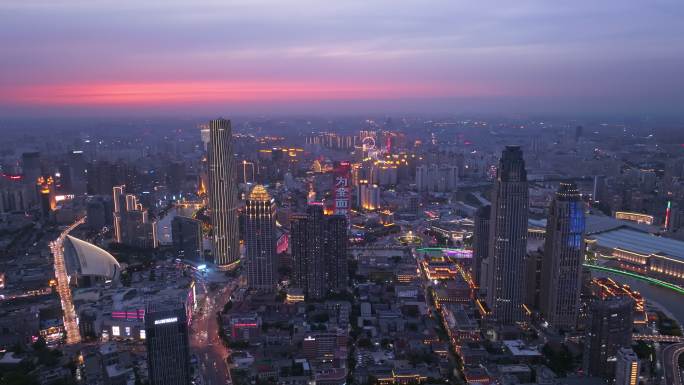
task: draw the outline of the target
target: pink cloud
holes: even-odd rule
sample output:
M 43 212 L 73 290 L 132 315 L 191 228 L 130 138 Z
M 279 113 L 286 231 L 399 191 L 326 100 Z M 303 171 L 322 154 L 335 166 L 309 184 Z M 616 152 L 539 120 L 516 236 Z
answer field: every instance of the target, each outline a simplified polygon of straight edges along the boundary
M 450 84 L 410 83 L 387 82 L 383 83 L 318 82 L 312 81 L 190 81 L 170 82 L 113 82 L 33 85 L 6 87 L 0 91 L 0 103 L 16 105 L 88 106 L 127 105 L 163 105 L 179 103 L 246 102 L 279 101 L 398 99 L 405 98 L 478 97 L 485 96 L 499 96 L 503 93 L 495 88 L 474 84 L 454 85 Z

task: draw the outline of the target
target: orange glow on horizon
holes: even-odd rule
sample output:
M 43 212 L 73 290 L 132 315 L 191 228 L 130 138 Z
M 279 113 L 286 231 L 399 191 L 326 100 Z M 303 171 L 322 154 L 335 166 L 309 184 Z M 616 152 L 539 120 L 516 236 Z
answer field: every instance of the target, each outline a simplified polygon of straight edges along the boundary
M 0 92 L 0 102 L 24 105 L 143 105 L 177 103 L 236 102 L 284 101 L 334 100 L 361 100 L 379 98 L 391 99 L 406 98 L 432 98 L 470 96 L 492 96 L 501 94 L 495 90 L 477 85 L 421 84 L 403 83 L 367 83 L 292 81 L 232 81 L 202 82 L 193 81 L 189 82 L 143 82 L 68 84 L 7 87 Z

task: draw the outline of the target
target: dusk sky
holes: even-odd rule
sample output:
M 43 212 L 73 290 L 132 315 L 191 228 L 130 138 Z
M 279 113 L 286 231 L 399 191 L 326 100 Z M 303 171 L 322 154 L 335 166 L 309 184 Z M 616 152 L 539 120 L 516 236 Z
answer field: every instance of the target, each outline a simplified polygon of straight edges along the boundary
M 194 114 L 398 112 L 417 113 L 676 114 L 684 113 L 684 4 L 683 0 L 563 1 L 391 1 L 175 0 L 137 1 L 0 0 L 0 115 Z

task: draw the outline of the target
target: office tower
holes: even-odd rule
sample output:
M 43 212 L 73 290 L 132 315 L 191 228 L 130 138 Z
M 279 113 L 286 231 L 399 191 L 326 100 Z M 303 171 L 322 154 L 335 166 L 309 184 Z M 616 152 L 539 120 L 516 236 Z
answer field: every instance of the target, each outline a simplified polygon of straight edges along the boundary
M 22 156 L 21 162 L 23 178 L 28 184 L 36 183 L 37 179 L 42 176 L 41 157 L 39 152 L 24 152 Z
M 328 269 L 327 275 L 328 275 L 327 283 L 330 290 L 338 292 L 343 292 L 347 290 L 348 282 L 347 247 L 348 246 L 347 223 L 346 217 L 342 215 L 334 215 L 327 218 L 325 226 L 325 244 L 326 262 Z
M 489 236 L 490 224 L 491 206 L 487 205 L 478 209 L 475 214 L 474 221 L 473 246 L 473 276 L 477 285 L 483 289 L 483 282 L 486 282 L 486 275 L 484 274 L 483 265 L 487 259 L 489 254 Z
M 493 317 L 502 325 L 509 325 L 522 320 L 523 303 L 525 292 L 525 261 L 527 242 L 529 193 L 525 165 L 520 147 L 516 146 L 507 146 L 502 154 L 497 171 L 495 184 L 492 193 L 490 225 L 489 258 L 487 278 L 487 302 L 491 309 Z
M 630 347 L 632 340 L 634 302 L 631 297 L 622 296 L 594 300 L 589 306 L 586 330 L 584 358 L 584 370 L 589 375 L 611 378 L 614 374 L 614 366 L 616 354 L 620 348 Z
M 68 153 L 68 165 L 70 170 L 69 183 L 72 193 L 78 195 L 86 193 L 87 169 L 84 152 L 80 150 L 73 150 Z
M 125 186 L 121 185 L 122 186 L 113 186 L 113 210 L 114 208 L 113 217 L 114 237 L 115 243 L 122 243 L 122 229 L 124 217 L 125 207 Z
M 150 385 L 189 385 L 191 380 L 190 369 L 190 359 L 188 335 L 188 324 L 185 310 L 183 305 L 170 306 L 160 305 L 156 308 L 147 308 L 145 316 L 145 333 L 147 348 L 149 379 Z
M 202 235 L 201 222 L 191 218 L 180 216 L 176 216 L 171 220 L 172 239 L 172 243 L 177 254 L 181 258 L 197 261 L 203 261 L 202 248 Z
M 312 204 L 307 207 L 307 213 L 294 215 L 291 221 L 291 243 L 293 263 L 293 273 L 295 285 L 302 289 L 307 299 L 321 299 L 326 293 L 326 256 L 323 249 L 324 243 L 324 218 L 322 205 Z
M 247 264 L 247 281 L 250 288 L 266 292 L 274 291 L 277 283 L 276 238 L 275 229 L 275 222 L 276 208 L 274 200 L 262 185 L 256 185 L 252 190 L 246 201 L 245 217 L 245 237 Z
M 546 237 L 542 264 L 540 300 L 540 309 L 542 314 L 551 327 L 557 330 L 573 330 L 576 326 L 578 314 L 581 285 L 581 272 L 585 249 L 584 239 L 585 219 L 583 201 L 574 183 L 561 183 L 551 204 L 546 230 Z
M 598 202 L 602 202 L 605 198 L 605 176 L 601 175 L 596 175 L 598 176 L 594 176 L 593 187 L 592 197 L 593 201 Z
M 92 198 L 87 203 L 87 209 L 86 223 L 89 229 L 96 232 L 101 231 L 103 227 L 107 225 L 106 219 L 105 206 L 104 201 L 100 199 L 96 199 Z
M 618 350 L 616 362 L 615 381 L 615 385 L 638 385 L 639 381 L 640 362 L 635 352 L 629 347 L 625 347 Z
M 235 162 L 232 149 L 232 138 L 230 121 L 223 119 L 209 121 L 208 175 L 208 200 L 213 229 L 214 257 L 214 263 L 221 266 L 226 266 L 238 262 L 240 257 L 237 206 L 237 187 L 235 181 Z

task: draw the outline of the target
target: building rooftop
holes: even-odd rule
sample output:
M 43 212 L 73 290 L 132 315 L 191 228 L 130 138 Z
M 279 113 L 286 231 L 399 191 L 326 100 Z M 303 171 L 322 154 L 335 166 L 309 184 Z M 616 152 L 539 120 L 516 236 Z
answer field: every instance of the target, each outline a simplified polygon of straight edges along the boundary
M 113 279 L 118 276 L 121 269 L 119 264 L 111 254 L 95 245 L 67 234 L 64 250 L 65 249 L 64 253 L 68 269 L 72 275 L 76 271 L 79 275 L 104 277 L 108 279 Z
M 684 242 L 668 238 L 661 237 L 625 228 L 620 228 L 613 230 L 591 235 L 591 238 L 596 240 L 598 246 L 605 248 L 617 248 L 645 255 L 657 254 L 669 256 L 684 261 Z

